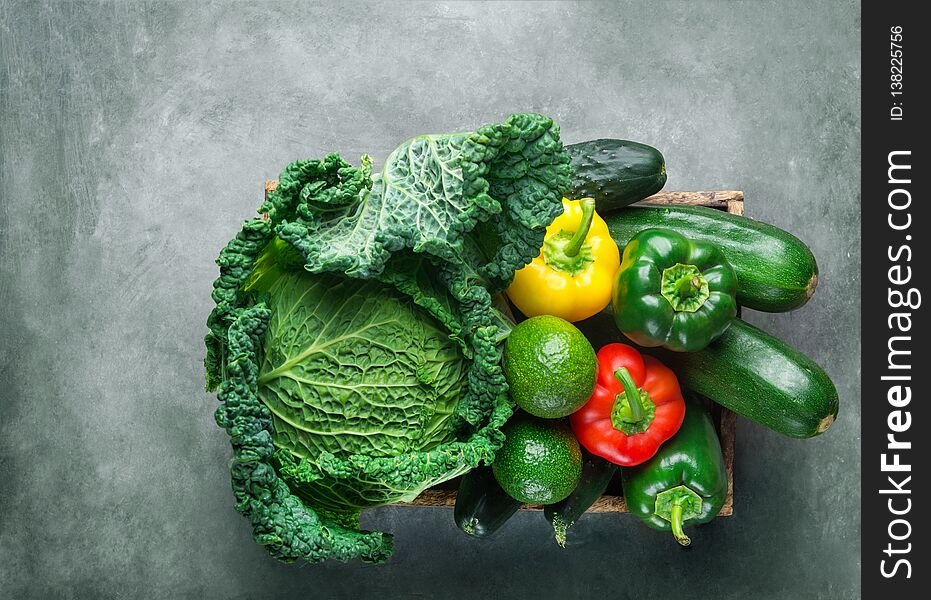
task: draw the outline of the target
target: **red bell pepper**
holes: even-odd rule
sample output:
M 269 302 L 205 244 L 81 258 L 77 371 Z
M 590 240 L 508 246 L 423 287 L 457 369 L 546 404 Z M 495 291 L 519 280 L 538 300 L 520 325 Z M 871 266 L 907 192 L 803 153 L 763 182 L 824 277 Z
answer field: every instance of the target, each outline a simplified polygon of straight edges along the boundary
M 599 369 L 596 386 L 588 402 L 570 416 L 571 427 L 579 442 L 590 452 L 618 465 L 633 466 L 644 462 L 654 456 L 660 446 L 679 430 L 685 415 L 685 404 L 675 373 L 653 357 L 643 356 L 633 347 L 618 343 L 611 343 L 601 348 L 597 354 Z

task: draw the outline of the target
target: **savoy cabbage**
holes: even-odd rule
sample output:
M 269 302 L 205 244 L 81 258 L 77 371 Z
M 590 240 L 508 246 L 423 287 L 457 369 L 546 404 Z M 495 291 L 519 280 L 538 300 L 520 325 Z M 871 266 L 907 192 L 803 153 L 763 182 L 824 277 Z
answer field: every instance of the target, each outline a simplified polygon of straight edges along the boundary
M 491 461 L 503 439 L 500 428 L 511 412 L 500 364 L 500 344 L 510 324 L 495 307 L 492 297 L 538 252 L 546 226 L 562 209 L 561 199 L 569 184 L 569 159 L 560 142 L 558 126 L 542 115 L 519 114 L 475 132 L 415 137 L 394 151 L 377 174 L 367 156 L 354 168 L 334 153 L 321 160 L 297 161 L 285 167 L 277 187 L 219 256 L 220 276 L 214 285 L 215 308 L 208 319 L 206 371 L 208 390 L 218 389 L 217 423 L 228 431 L 234 450 L 231 472 L 237 507 L 251 521 L 256 540 L 280 560 L 385 560 L 392 550 L 389 534 L 359 531 L 358 514 L 362 508 L 411 499 L 428 487 Z

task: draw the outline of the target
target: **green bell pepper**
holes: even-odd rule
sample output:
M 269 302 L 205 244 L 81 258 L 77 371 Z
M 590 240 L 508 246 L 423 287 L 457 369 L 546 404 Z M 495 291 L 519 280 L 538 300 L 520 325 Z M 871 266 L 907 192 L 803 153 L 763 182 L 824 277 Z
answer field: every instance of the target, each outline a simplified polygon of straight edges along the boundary
M 674 231 L 662 229 L 647 229 L 634 236 L 624 249 L 622 263 L 616 274 L 612 297 L 612 304 L 617 326 L 629 338 L 641 346 L 652 347 L 661 346 L 674 351 L 691 352 L 703 349 L 727 329 L 737 312 L 736 298 L 737 278 L 734 270 L 718 247 L 711 243 L 692 241 Z
M 728 492 L 727 472 L 719 440 L 709 413 L 703 404 L 695 398 L 688 398 L 684 422 L 676 435 L 662 446 L 653 458 L 639 466 L 620 468 L 624 493 L 629 510 L 653 529 L 672 532 L 681 545 L 688 546 L 691 542 L 682 528 L 711 521 L 721 510 Z

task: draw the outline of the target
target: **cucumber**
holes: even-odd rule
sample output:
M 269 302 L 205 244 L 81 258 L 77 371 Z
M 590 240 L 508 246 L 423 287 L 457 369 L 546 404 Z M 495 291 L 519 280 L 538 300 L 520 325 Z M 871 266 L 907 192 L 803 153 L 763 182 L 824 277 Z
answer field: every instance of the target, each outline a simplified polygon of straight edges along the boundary
M 553 504 L 544 506 L 544 515 L 553 527 L 556 541 L 561 547 L 565 548 L 567 531 L 581 517 L 604 492 L 617 469 L 616 465 L 583 450 L 583 461 L 581 478 L 573 492 L 563 501 Z
M 675 371 L 682 387 L 690 389 L 751 420 L 790 437 L 807 438 L 821 434 L 833 423 L 838 414 L 839 402 L 837 390 L 826 372 L 809 358 L 771 335 L 736 318 L 724 333 L 703 350 L 691 353 L 681 353 L 658 349 L 646 350 Z
M 593 197 L 598 212 L 609 212 L 644 199 L 661 190 L 667 180 L 664 156 L 656 149 L 644 144 L 625 140 L 609 139 L 599 139 L 566 146 L 573 170 L 570 197 L 574 199 Z
M 490 467 L 478 467 L 465 474 L 461 479 L 454 510 L 454 519 L 460 530 L 475 538 L 486 538 L 498 531 L 520 507 L 521 503 L 507 494 L 498 484 Z
M 818 279 L 818 268 L 814 257 L 808 247 L 796 237 L 776 227 L 744 217 L 705 207 L 683 206 L 638 206 L 603 215 L 611 233 L 620 248 L 624 247 L 634 235 L 645 229 L 657 227 L 674 230 L 691 239 L 714 243 L 721 249 L 738 275 L 737 300 L 740 305 L 765 312 L 786 312 L 804 305 L 815 291 Z

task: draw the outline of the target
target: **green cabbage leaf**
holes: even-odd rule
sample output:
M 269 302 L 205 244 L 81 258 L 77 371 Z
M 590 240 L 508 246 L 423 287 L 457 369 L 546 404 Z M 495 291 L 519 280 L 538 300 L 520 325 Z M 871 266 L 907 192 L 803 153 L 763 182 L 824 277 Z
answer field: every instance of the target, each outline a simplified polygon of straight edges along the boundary
M 569 159 L 560 142 L 558 126 L 542 115 L 519 114 L 474 132 L 416 137 L 395 149 L 377 174 L 367 156 L 355 168 L 336 155 L 288 164 L 276 188 L 217 259 L 221 274 L 214 285 L 215 308 L 208 319 L 206 370 L 208 391 L 218 389 L 217 423 L 229 433 L 233 448 L 231 475 L 237 509 L 251 521 L 255 539 L 280 561 L 385 560 L 391 553 L 391 535 L 359 529 L 358 512 L 368 507 L 412 500 L 426 488 L 491 462 L 503 439 L 500 428 L 512 411 L 500 365 L 501 343 L 511 324 L 496 306 L 495 298 L 517 270 L 538 254 L 545 228 L 562 209 L 561 198 L 569 186 Z

